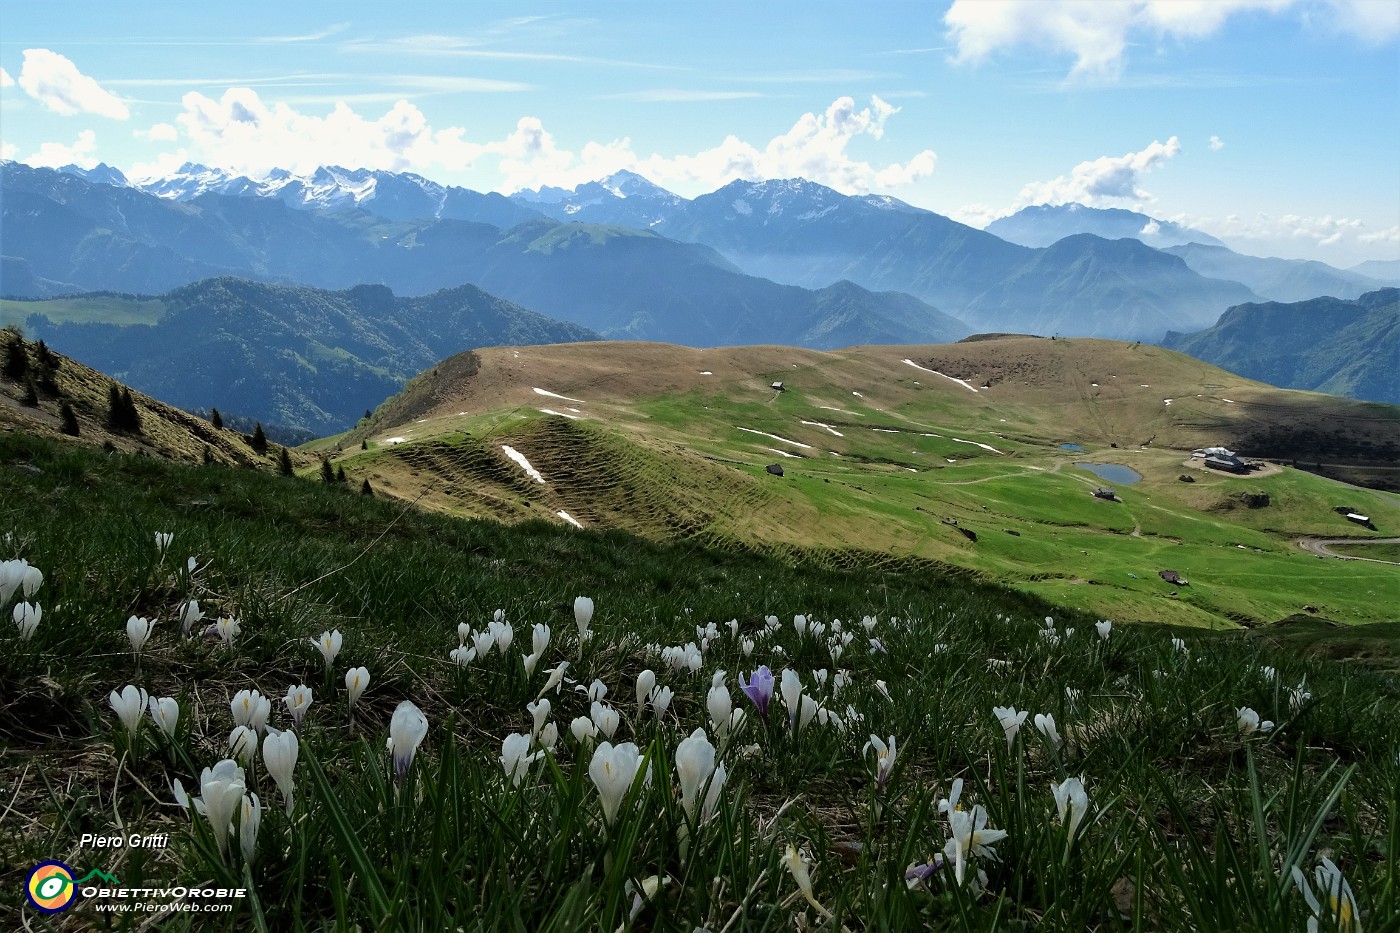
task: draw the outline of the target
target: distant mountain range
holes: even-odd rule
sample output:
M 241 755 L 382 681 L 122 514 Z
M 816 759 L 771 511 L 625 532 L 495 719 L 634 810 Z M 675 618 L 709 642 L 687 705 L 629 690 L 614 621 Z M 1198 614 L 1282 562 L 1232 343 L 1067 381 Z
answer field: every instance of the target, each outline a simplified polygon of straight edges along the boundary
M 1326 297 L 1293 303 L 1249 303 L 1227 309 L 1215 326 L 1195 334 L 1168 333 L 1162 344 L 1238 374 L 1285 388 L 1307 389 L 1366 400 L 1400 404 L 1400 289 L 1388 288 L 1370 292 L 1353 301 Z
M 1176 246 L 1191 243 L 1222 247 L 1226 245 L 1216 238 L 1197 230 L 1130 210 L 1093 208 L 1077 203 L 1059 205 L 1040 205 L 1027 207 L 1010 216 L 997 219 L 986 227 L 987 231 L 1011 242 L 1033 247 L 1048 246 L 1068 236 L 1087 233 L 1109 239 L 1133 238 L 1157 248 Z
M 91 183 L 71 174 L 7 163 L 3 166 L 3 224 L 6 234 L 0 294 L 31 298 L 94 290 L 157 294 L 205 278 L 230 275 L 338 290 L 362 283 L 387 285 L 399 294 L 418 295 L 469 283 L 541 313 L 579 324 L 613 338 L 663 340 L 700 346 L 740 343 L 779 343 L 823 347 L 863 343 L 940 342 L 968 335 L 970 327 L 909 296 L 876 294 L 845 282 L 818 291 L 781 285 L 742 273 L 710 248 L 628 228 L 559 223 L 543 217 L 508 228 L 454 219 L 393 221 L 358 208 L 331 210 L 294 209 L 279 198 L 201 193 L 186 201 L 159 197 L 134 188 Z
M 117 295 L 103 295 L 108 312 L 152 323 L 53 323 L 74 316 L 73 299 L 0 303 L 10 317 L 22 310 L 27 334 L 143 392 L 190 411 L 212 408 L 319 435 L 346 429 L 420 371 L 464 349 L 498 345 L 525 345 L 597 340 L 599 335 L 582 327 L 549 319 L 467 285 L 421 297 L 398 298 L 385 286 L 363 285 L 337 292 L 221 277 L 185 286 L 149 300 Z
M 411 295 L 468 282 L 554 317 L 575 321 L 609 336 L 706 345 L 777 341 L 829 348 L 833 340 L 914 342 L 953 339 L 975 330 L 1158 339 L 1169 329 L 1195 329 L 1211 325 L 1224 307 L 1260 297 L 1243 284 L 1204 277 L 1179 258 L 1161 255 L 1134 241 L 1116 246 L 1097 236 L 1069 236 L 1050 249 L 1030 249 L 885 196 L 848 196 L 801 179 L 733 184 L 688 201 L 626 172 L 567 192 L 550 188 L 505 199 L 435 186 L 416 176 L 327 168 L 306 179 L 278 172 L 260 183 L 190 166 L 173 178 L 124 187 L 110 169 L 88 172 L 94 180 L 6 162 L 3 171 L 8 260 L 0 269 L 4 293 L 29 296 L 97 289 L 156 293 L 205 277 L 230 274 L 331 288 L 373 281 Z M 845 281 L 868 293 L 843 288 L 841 326 L 827 320 L 828 288 Z M 925 310 L 883 292 L 903 292 L 930 306 Z M 452 217 L 444 204 L 476 204 Z M 778 289 L 782 284 L 810 290 L 805 294 Z

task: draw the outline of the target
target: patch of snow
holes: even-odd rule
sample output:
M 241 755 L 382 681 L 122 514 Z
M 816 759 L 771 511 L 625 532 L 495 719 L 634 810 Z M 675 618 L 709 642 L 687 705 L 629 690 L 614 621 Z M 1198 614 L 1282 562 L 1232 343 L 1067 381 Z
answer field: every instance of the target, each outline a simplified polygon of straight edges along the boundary
M 913 473 L 917 473 L 918 471 L 914 468 L 906 467 L 905 469 L 909 472 Z
M 567 512 L 563 510 L 560 510 L 555 513 L 558 517 L 580 529 L 583 528 L 582 524 Z
M 902 433 L 894 429 L 882 428 L 874 428 L 870 430 L 880 433 Z
M 1093 387 L 1097 387 L 1100 385 L 1097 383 L 1091 383 L 1091 386 Z
M 852 394 L 853 396 L 863 398 L 864 396 L 860 393 L 857 391 L 852 390 Z
M 713 375 L 713 372 L 709 371 L 700 371 L 700 373 L 699 374 L 708 376 Z
M 828 451 L 828 452 L 831 456 L 839 458 L 840 454 L 834 451 Z
M 396 445 L 405 442 L 406 438 L 402 437 L 392 437 L 385 440 L 385 444 Z
M 991 452 L 1002 454 L 1002 452 L 991 446 L 983 443 L 956 438 L 951 438 L 951 440 L 961 443 L 973 445 Z
M 837 431 L 829 425 L 819 422 L 802 420 L 801 423 L 805 425 L 814 426 L 823 428 L 833 435 L 839 437 L 844 437 L 842 433 Z
M 790 444 L 805 449 L 813 449 L 811 445 L 753 429 L 736 426 L 738 430 L 766 437 L 781 442 Z
M 748 216 L 752 214 L 752 208 L 747 201 L 740 199 L 736 199 L 730 206 L 736 213 L 744 216 Z
M 1222 402 L 1223 401 L 1227 403 L 1232 404 L 1236 403 L 1233 400 L 1222 398 Z
M 546 414 L 567 418 L 571 420 L 580 420 L 579 416 L 553 410 L 546 408 L 540 408 L 539 411 Z
M 914 362 L 910 359 L 903 359 L 902 362 L 917 369 L 937 375 L 963 386 L 974 393 L 978 393 L 980 391 L 964 380 L 955 378 L 934 370 L 922 366 Z
M 541 474 L 531 465 L 525 456 L 509 445 L 502 445 L 501 449 L 509 458 L 515 462 L 533 479 L 539 483 L 544 484 L 545 481 Z
M 1147 384 L 1140 384 L 1140 387 L 1147 388 L 1148 388 L 1151 386 Z
M 788 452 L 773 448 L 765 448 L 765 449 L 784 457 L 794 459 L 803 459 L 799 456 Z
M 577 413 L 581 413 L 581 411 L 580 410 L 575 408 L 570 407 L 567 409 L 571 412 Z
M 956 463 L 957 461 L 956 459 L 950 458 L 945 458 L 948 463 Z
M 573 398 L 540 388 L 534 386 L 533 391 L 537 394 L 543 396 L 581 403 L 584 403 L 584 400 Z
M 1174 399 L 1165 399 L 1163 404 L 1168 406 L 1172 404 L 1173 400 Z

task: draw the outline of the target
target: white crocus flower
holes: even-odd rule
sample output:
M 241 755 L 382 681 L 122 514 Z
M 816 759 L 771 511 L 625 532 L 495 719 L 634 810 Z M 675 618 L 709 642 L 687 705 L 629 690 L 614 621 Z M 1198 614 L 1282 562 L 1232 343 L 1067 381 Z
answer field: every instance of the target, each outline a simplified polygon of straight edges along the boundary
M 222 617 L 217 620 L 215 630 L 226 646 L 231 646 L 235 640 L 241 633 L 241 623 L 237 617 Z
M 740 640 L 740 649 L 743 656 L 747 658 L 751 656 L 755 646 L 755 640 L 750 637 L 746 637 Z
M 1237 709 L 1237 721 L 1239 732 L 1244 735 L 1250 735 L 1260 732 L 1267 732 L 1273 729 L 1274 723 L 1269 720 L 1261 720 L 1260 715 L 1252 709 L 1247 707 Z
M 506 777 L 514 787 L 518 787 L 531 764 L 544 755 L 542 751 L 531 753 L 532 735 L 521 733 L 512 733 L 503 740 L 500 761 Z
M 1057 730 L 1053 714 L 1036 714 L 1034 718 L 1035 727 L 1057 748 L 1061 745 L 1063 740 Z
M 159 556 L 163 558 L 170 545 L 173 540 L 173 533 L 165 532 L 154 532 L 154 539 L 155 547 Z
M 664 719 L 674 696 L 673 690 L 668 686 L 662 686 L 654 689 L 648 698 L 657 720 Z
M 402 777 L 409 770 L 418 748 L 428 732 L 428 722 L 422 711 L 411 701 L 403 700 L 396 708 L 391 720 L 390 731 L 387 747 L 392 756 L 396 777 Z
M 240 846 L 245 862 L 250 865 L 254 862 L 256 850 L 256 842 L 260 824 L 262 809 L 260 799 L 256 793 L 243 795 L 242 800 L 239 833 Z
M 1315 882 L 1327 901 L 1325 908 L 1308 883 L 1302 871 L 1296 865 L 1292 869 L 1292 877 L 1313 915 L 1308 921 L 1307 933 L 1318 933 L 1320 920 L 1327 930 L 1334 930 L 1340 933 L 1362 933 L 1358 908 L 1352 891 L 1339 868 L 1328 858 L 1324 857 L 1314 871 Z
M 586 689 L 587 698 L 590 702 L 602 700 L 608 694 L 608 689 L 604 683 L 599 679 L 595 679 Z
M 556 722 L 550 721 L 541 729 L 537 739 L 539 746 L 552 752 L 557 744 L 559 733 L 559 729 Z
M 793 627 L 799 637 L 805 634 L 808 628 L 808 621 L 806 616 L 802 615 L 795 615 L 793 621 Z
M 590 717 L 599 730 L 607 739 L 611 740 L 620 724 L 620 715 L 612 708 L 598 701 L 591 703 Z
M 294 777 L 295 767 L 299 754 L 299 741 L 297 735 L 290 731 L 281 731 L 269 729 L 262 746 L 263 760 L 267 771 L 272 777 L 284 801 L 285 812 L 289 815 L 293 812 L 295 786 Z
M 551 671 L 547 680 L 544 686 L 537 695 L 537 697 L 542 696 L 553 688 L 557 693 L 569 665 L 569 661 L 563 661 Z
M 522 662 L 525 674 L 527 679 L 533 675 L 540 658 L 540 653 L 532 653 L 523 657 Z
M 1070 777 L 1063 782 L 1050 784 L 1061 824 L 1068 828 L 1067 846 L 1071 844 L 1076 837 L 1080 823 L 1088 811 L 1089 801 L 1082 782 L 1082 777 Z
M 590 635 L 589 627 L 594 613 L 594 601 L 588 597 L 580 596 L 574 600 L 574 614 L 580 640 L 586 640 Z
M 179 612 L 182 630 L 182 634 L 187 637 L 191 635 L 194 625 L 204 619 L 204 613 L 200 608 L 197 600 L 192 599 L 181 605 Z
M 227 858 L 229 854 L 228 839 L 234 817 L 238 813 L 246 788 L 243 769 L 232 759 L 220 760 L 213 768 L 202 769 L 200 785 L 203 812 L 208 820 L 216 843 L 222 856 Z
M 551 637 L 551 628 L 547 625 L 540 623 L 535 623 L 532 628 L 532 641 L 533 655 L 542 656 L 550 641 Z
M 780 689 L 786 706 L 789 711 L 790 726 L 794 725 L 799 711 L 801 697 L 804 687 L 798 674 L 790 668 L 785 668 L 781 676 Z
M 150 697 L 147 705 L 150 716 L 155 723 L 167 737 L 174 739 L 179 716 L 179 708 L 177 700 L 171 697 L 158 698 Z
M 253 763 L 257 752 L 258 744 L 257 732 L 246 726 L 238 725 L 230 732 L 228 739 L 229 755 L 244 767 L 250 767 Z
M 526 705 L 526 710 L 532 717 L 533 723 L 530 736 L 532 740 L 538 736 L 550 714 L 552 706 L 550 701 L 543 698 Z
M 695 811 L 700 792 L 715 770 L 716 750 L 709 740 L 703 728 L 698 728 L 676 746 L 675 763 L 681 790 L 682 806 L 693 821 L 696 817 Z
M 633 783 L 642 764 L 642 757 L 635 743 L 623 743 L 614 747 L 610 742 L 605 741 L 599 744 L 592 757 L 589 768 L 589 774 L 598 792 L 605 823 L 614 824 L 621 802 Z
M 236 693 L 230 704 L 231 713 L 236 724 L 250 727 L 259 732 L 265 729 L 271 713 L 271 699 L 261 695 L 258 691 L 245 689 Z
M 637 676 L 635 689 L 637 715 L 639 719 L 644 710 L 647 700 L 656 685 L 656 675 L 651 669 L 642 670 Z
M 313 701 L 313 690 L 305 685 L 297 685 L 288 688 L 288 692 L 283 700 L 286 707 L 293 720 L 294 728 L 299 732 L 305 715 Z
M 477 657 L 484 660 L 495 646 L 495 634 L 489 630 L 484 630 L 473 633 L 471 637 L 472 645 Z
M 1028 715 L 1028 711 L 1016 711 L 1014 707 L 993 707 L 993 711 L 1005 733 L 1009 752 L 1013 745 L 1018 732 Z
M 341 649 L 343 641 L 342 633 L 337 629 L 324 632 L 319 638 L 308 639 L 319 650 L 323 657 L 327 670 L 331 669 L 337 656 Z
M 572 720 L 570 727 L 575 740 L 581 744 L 596 737 L 598 733 L 598 727 L 590 717 L 581 716 Z
M 366 667 L 361 666 L 347 670 L 345 677 L 345 684 L 348 696 L 348 708 L 352 713 L 358 700 L 370 684 L 370 675 Z
M 893 735 L 889 736 L 888 745 L 877 736 L 871 733 L 870 740 L 863 749 L 863 754 L 867 754 L 873 749 L 876 753 L 875 769 L 877 789 L 883 789 L 889 779 L 896 761 L 896 741 Z
M 1095 627 L 1101 640 L 1108 640 L 1110 636 L 1112 628 L 1112 622 L 1107 620 L 1101 620 L 1095 623 Z
M 727 731 L 729 719 L 733 708 L 731 696 L 728 689 L 722 685 L 711 686 L 707 696 L 707 709 L 709 714 L 711 726 L 719 737 L 723 738 Z
M 37 603 L 20 602 L 13 607 L 12 617 L 18 629 L 20 639 L 26 641 L 31 639 L 42 619 L 42 607 Z
M 150 636 L 153 629 L 153 620 L 133 615 L 127 620 L 126 631 L 134 654 L 139 655 Z
M 990 847 L 1008 835 L 1005 831 L 987 829 L 988 814 L 984 807 L 977 805 L 967 812 L 954 806 L 947 811 L 951 837 L 945 846 L 944 855 L 954 860 L 956 879 L 960 885 L 964 878 L 968 855 L 996 859 L 995 851 Z
M 142 716 L 146 709 L 149 698 L 148 693 L 142 688 L 132 685 L 127 685 L 120 692 L 112 691 L 109 696 L 109 703 L 129 733 L 134 736 L 138 730 Z
M 491 623 L 490 630 L 494 637 L 496 647 L 503 655 L 507 652 L 513 642 L 514 633 L 513 626 L 497 619 Z
M 1179 637 L 1174 637 L 1170 640 L 1175 650 L 1181 653 L 1187 653 L 1187 649 L 1185 641 Z
M 464 667 L 469 664 L 476 658 L 477 653 L 474 647 L 459 646 L 449 652 L 449 657 L 458 667 Z

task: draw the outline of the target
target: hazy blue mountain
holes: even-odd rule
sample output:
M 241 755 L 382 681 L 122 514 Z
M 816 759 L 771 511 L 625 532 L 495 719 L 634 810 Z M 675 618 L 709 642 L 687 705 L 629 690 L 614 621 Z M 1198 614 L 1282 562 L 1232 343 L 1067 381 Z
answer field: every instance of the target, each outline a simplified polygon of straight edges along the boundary
M 1030 247 L 1045 247 L 1070 235 L 1088 233 L 1107 239 L 1133 238 L 1158 248 L 1194 243 L 1224 247 L 1223 241 L 1197 230 L 1130 210 L 1093 208 L 1077 203 L 1059 205 L 1039 205 L 1026 207 L 1014 214 L 994 221 L 986 226 L 987 231 L 1011 242 Z
M 1009 330 L 1017 332 L 1121 338 L 1163 333 L 1178 326 L 1205 327 L 1216 321 L 1222 307 L 1255 297 L 1249 289 L 1238 283 L 1200 277 L 1188 269 L 1184 261 L 1129 238 L 1108 240 L 1089 234 L 1077 234 L 1036 252 L 1033 258 L 975 300 L 965 311 L 972 322 L 992 318 Z
M 1340 270 L 1319 261 L 1253 257 L 1236 253 L 1225 247 L 1192 243 L 1180 246 L 1167 247 L 1162 251 L 1181 257 L 1190 268 L 1203 276 L 1236 281 L 1246 285 L 1260 297 L 1274 301 L 1289 302 L 1324 296 L 1354 298 L 1383 286 L 1383 282 L 1352 271 Z
M 588 326 L 606 335 L 708 346 L 730 343 L 792 343 L 829 348 L 838 335 L 853 342 L 934 342 L 966 336 L 970 328 L 921 302 L 912 317 L 908 298 L 847 289 L 841 292 L 839 328 L 832 320 L 832 295 L 783 286 L 742 273 L 711 248 L 628 228 L 559 223 L 542 218 L 504 230 L 492 225 L 445 219 L 394 222 L 363 210 L 299 210 L 276 198 L 201 194 L 188 201 L 156 197 L 136 189 L 90 184 L 70 175 L 8 163 L 3 167 L 5 246 L 30 265 L 26 282 L 45 279 L 86 289 L 156 294 L 211 275 L 231 275 L 338 290 L 360 283 L 384 284 L 403 294 L 421 294 L 470 282 L 542 313 Z M 4 279 L 0 294 L 25 294 Z
M 44 313 L 57 302 L 36 302 L 25 328 L 31 338 L 43 338 L 56 349 L 139 390 L 188 410 L 212 407 L 292 428 L 324 434 L 346 429 L 419 371 L 455 353 L 482 346 L 554 343 L 597 339 L 598 335 L 577 325 L 551 320 L 469 285 L 418 297 L 396 297 L 386 286 L 364 285 L 341 291 L 270 285 L 237 278 L 218 278 L 191 284 L 157 297 L 164 309 L 155 325 L 52 324 Z M 123 296 L 110 296 L 119 305 Z
M 1385 287 L 1352 300 L 1323 297 L 1295 303 L 1251 303 L 1229 308 L 1213 327 L 1196 333 L 1168 333 L 1162 344 L 1241 375 L 1285 388 L 1308 389 L 1373 401 L 1400 404 L 1400 289 Z
M 557 188 L 544 187 L 536 191 L 516 192 L 511 199 L 557 220 L 626 226 L 642 229 L 652 229 L 683 210 L 688 201 L 634 173 L 621 171 L 601 180 L 580 185 L 571 191 Z
M 1369 260 L 1351 267 L 1348 271 L 1370 277 L 1391 286 L 1400 286 L 1400 260 Z
M 92 168 L 86 169 L 75 164 L 71 164 L 60 167 L 58 171 L 71 174 L 97 184 L 106 184 L 120 186 L 126 186 L 130 184 L 124 173 L 117 169 L 104 163 L 100 163 Z

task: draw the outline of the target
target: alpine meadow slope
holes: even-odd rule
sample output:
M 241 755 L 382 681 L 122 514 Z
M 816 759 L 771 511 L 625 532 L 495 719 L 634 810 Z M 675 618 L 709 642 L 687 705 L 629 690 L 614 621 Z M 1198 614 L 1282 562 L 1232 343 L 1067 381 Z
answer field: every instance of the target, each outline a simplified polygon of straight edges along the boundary
M 1297 544 L 1299 537 L 1384 537 L 1400 527 L 1400 505 L 1391 494 L 1342 484 L 1315 471 L 1392 485 L 1400 452 L 1400 408 L 1275 389 L 1159 348 L 1096 340 L 1001 337 L 940 346 L 860 347 L 831 353 L 780 347 L 696 349 L 633 342 L 488 349 L 460 355 L 421 375 L 353 431 L 309 446 L 385 492 L 434 510 L 514 522 L 535 519 L 817 559 L 835 568 L 918 560 L 943 572 L 968 573 L 1111 618 L 1216 626 L 1270 622 L 1304 611 L 1346 622 L 1389 620 L 1400 603 L 1400 579 L 1390 565 L 1313 558 Z M 1193 449 L 1217 444 L 1283 463 L 1241 478 L 1186 463 Z M 1104 502 L 1090 494 L 1103 482 L 1077 464 L 1124 464 L 1143 478 Z M 1333 510 L 1339 503 L 1368 511 L 1377 530 L 1358 529 Z M 1180 571 L 1192 586 L 1175 588 L 1157 577 L 1165 569 Z

